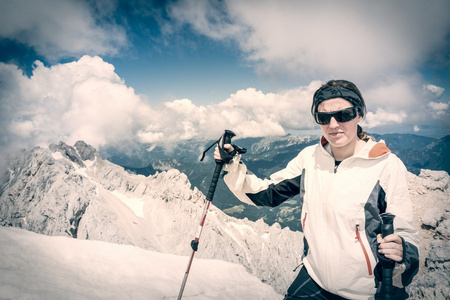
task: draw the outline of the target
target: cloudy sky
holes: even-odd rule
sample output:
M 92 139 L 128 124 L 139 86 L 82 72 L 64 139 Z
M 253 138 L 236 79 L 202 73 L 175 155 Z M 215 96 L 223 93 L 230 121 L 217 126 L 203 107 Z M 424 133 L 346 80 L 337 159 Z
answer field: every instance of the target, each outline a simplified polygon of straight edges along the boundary
M 69 144 L 82 139 L 96 147 L 132 148 L 140 143 L 150 146 L 198 137 L 216 139 L 226 128 L 234 131 L 241 137 L 318 131 L 309 112 L 312 95 L 322 82 L 332 78 L 347 79 L 357 84 L 364 95 L 369 112 L 362 126 L 369 132 L 381 133 L 392 132 L 413 133 L 440 138 L 449 134 L 450 66 L 450 0 L 315 1 L 215 0 L 148 1 L 130 0 L 0 0 L 0 150 L 4 152 L 19 148 L 64 141 Z

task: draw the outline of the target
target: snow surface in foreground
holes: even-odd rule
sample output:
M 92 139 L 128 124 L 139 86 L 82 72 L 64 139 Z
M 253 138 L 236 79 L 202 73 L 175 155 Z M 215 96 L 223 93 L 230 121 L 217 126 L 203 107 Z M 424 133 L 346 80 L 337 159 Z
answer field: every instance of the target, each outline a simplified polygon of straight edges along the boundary
M 66 237 L 41 235 L 20 229 L 0 226 L 0 299 L 176 299 L 181 285 L 189 258 L 150 251 L 133 246 L 85 240 L 79 240 Z M 263 283 L 257 278 L 247 273 L 243 266 L 218 260 L 194 259 L 182 299 L 283 299 L 270 286 Z

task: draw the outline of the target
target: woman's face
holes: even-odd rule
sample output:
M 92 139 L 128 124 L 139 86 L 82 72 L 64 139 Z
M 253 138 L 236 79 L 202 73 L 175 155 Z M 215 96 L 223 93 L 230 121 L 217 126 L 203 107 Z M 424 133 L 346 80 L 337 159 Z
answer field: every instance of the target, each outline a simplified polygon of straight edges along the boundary
M 361 119 L 360 113 L 356 118 L 347 122 L 341 123 L 337 122 L 334 117 L 332 117 L 329 124 L 324 125 L 320 125 L 323 135 L 332 146 L 337 148 L 344 147 L 353 143 L 357 141 L 357 126 Z M 335 98 L 333 99 L 326 100 L 319 104 L 318 108 L 318 112 L 332 112 L 341 110 L 347 108 L 354 106 L 348 101 L 342 98 Z

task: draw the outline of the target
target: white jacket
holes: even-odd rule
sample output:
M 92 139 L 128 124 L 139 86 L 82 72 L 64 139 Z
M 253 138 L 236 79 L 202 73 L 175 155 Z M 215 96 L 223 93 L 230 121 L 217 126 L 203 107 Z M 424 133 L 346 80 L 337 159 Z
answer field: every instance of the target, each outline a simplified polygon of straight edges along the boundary
M 303 263 L 311 277 L 325 290 L 349 299 L 373 299 L 375 291 L 374 269 L 378 261 L 376 235 L 381 232 L 380 213 L 389 212 L 395 215 L 394 232 L 404 239 L 404 261 L 396 266 L 394 272 L 394 286 L 401 287 L 408 285 L 418 270 L 418 235 L 413 223 L 413 213 L 408 191 L 406 168 L 399 158 L 392 154 L 383 142 L 368 141 L 362 150 L 355 155 L 342 161 L 339 166 L 335 168 L 335 161 L 324 138 L 320 144 L 305 148 L 282 170 L 271 175 L 270 179 L 261 180 L 248 170 L 238 154 L 230 164 L 224 166 L 225 173 L 224 180 L 229 188 L 241 201 L 255 205 L 276 206 L 295 195 L 300 194 L 301 219 L 304 236 L 304 252 Z

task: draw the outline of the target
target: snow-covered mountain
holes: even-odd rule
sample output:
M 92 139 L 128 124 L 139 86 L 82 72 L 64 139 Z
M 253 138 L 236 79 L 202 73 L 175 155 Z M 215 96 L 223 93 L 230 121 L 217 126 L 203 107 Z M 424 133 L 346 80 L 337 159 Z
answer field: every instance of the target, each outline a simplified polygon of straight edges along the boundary
M 207 156 L 204 162 L 199 162 L 199 157 L 205 147 L 210 145 L 214 141 L 196 140 L 190 140 L 177 145 L 167 153 L 162 149 L 157 147 L 141 157 L 146 157 L 144 167 L 131 167 L 126 163 L 131 161 L 117 156 L 111 157 L 115 162 L 131 172 L 138 174 L 148 175 L 153 174 L 157 171 L 164 171 L 174 168 L 187 175 L 192 185 L 196 187 L 205 194 L 209 191 L 210 178 L 214 169 L 214 161 Z M 244 159 L 249 168 L 258 176 L 266 177 L 272 173 L 276 172 L 308 145 L 317 143 L 319 136 L 300 136 L 288 134 L 284 136 L 271 136 L 263 138 L 248 138 L 232 140 L 238 145 L 248 149 L 248 153 L 244 155 Z M 265 222 L 271 225 L 277 222 L 283 227 L 288 227 L 292 230 L 300 230 L 301 224 L 294 216 L 299 214 L 297 199 L 283 203 L 280 207 L 256 207 L 247 205 L 239 201 L 229 190 L 223 182 L 218 182 L 214 203 L 219 209 L 232 216 L 240 219 L 247 218 L 253 221 L 263 218 Z
M 72 147 L 62 143 L 44 148 L 38 147 L 21 151 L 10 163 L 8 170 L 0 174 L 0 225 L 18 227 L 41 234 L 71 237 L 81 240 L 94 240 L 112 243 L 132 245 L 151 251 L 186 256 L 191 254 L 190 241 L 194 238 L 204 206 L 205 196 L 196 188 L 192 187 L 186 175 L 170 168 L 147 177 L 129 173 L 121 167 L 102 159 L 94 148 L 80 141 Z M 216 259 L 242 265 L 246 270 L 274 288 L 281 295 L 296 275 L 292 270 L 300 263 L 302 245 L 302 234 L 280 226 L 276 223 L 270 226 L 259 220 L 255 222 L 230 217 L 215 207 L 211 206 L 195 258 Z M 421 269 L 408 290 L 413 299 L 445 299 L 450 297 L 450 220 L 450 176 L 444 171 L 422 170 L 419 175 L 410 173 L 409 184 L 417 224 L 421 238 Z M 1 275 L 0 286 L 12 284 Z M 1 242 L 0 251 L 5 251 L 5 244 Z M 14 273 L 16 277 L 23 273 Z M 249 294 L 242 299 L 249 299 Z M 207 173 L 212 175 L 212 169 Z
M 0 202 L 0 224 L 4 226 L 14 226 L 42 234 L 68 236 L 75 238 L 104 241 L 113 243 L 135 245 L 149 250 L 179 255 L 189 255 L 192 251 L 189 244 L 195 235 L 203 211 L 205 198 L 196 188 L 192 188 L 186 176 L 174 169 L 147 177 L 128 173 L 123 168 L 102 159 L 94 148 L 80 141 L 72 147 L 62 143 L 50 145 L 47 149 L 37 147 L 22 151 L 10 164 L 8 169 L 2 176 Z M 262 221 L 254 222 L 230 217 L 211 205 L 196 257 L 218 259 L 243 265 L 249 272 L 274 287 L 278 293 L 283 293 L 295 275 L 292 271 L 299 263 L 302 249 L 302 234 L 277 225 L 269 226 Z
M 206 146 L 214 142 L 197 139 L 185 141 L 173 147 L 167 151 L 159 147 L 154 148 L 138 155 L 132 160 L 116 155 L 112 156 L 113 162 L 124 167 L 128 170 L 138 174 L 150 175 L 156 172 L 174 168 L 187 175 L 191 184 L 206 194 L 209 188 L 210 178 L 215 163 L 211 160 L 200 162 L 198 158 Z M 250 170 L 261 178 L 266 178 L 282 168 L 303 149 L 310 145 L 318 143 L 320 136 L 308 136 L 287 134 L 283 136 L 272 136 L 261 138 L 246 138 L 240 139 L 236 138 L 233 142 L 249 150 L 242 158 Z M 450 158 L 447 154 L 450 150 L 450 135 L 439 139 L 409 134 L 399 134 L 395 133 L 382 135 L 372 134 L 377 140 L 384 140 L 389 148 L 402 160 L 410 172 L 419 175 L 421 169 L 442 170 L 450 173 Z M 276 208 L 266 207 L 255 207 L 244 204 L 235 197 L 220 180 L 214 202 L 216 206 L 229 215 L 240 219 L 247 218 L 253 221 L 263 218 L 265 222 L 270 225 L 277 221 L 282 227 L 288 227 L 292 230 L 300 230 L 301 224 L 295 216 L 299 214 L 299 206 L 298 197 L 286 202 Z M 134 162 L 134 168 L 130 163 Z M 103 150 L 101 156 L 105 155 Z
M 165 254 L 147 250 L 134 246 L 76 239 L 58 236 L 46 236 L 11 227 L 0 227 L 0 299 L 10 299 L 57 300 L 61 299 L 74 300 L 87 299 L 91 300 L 100 299 L 117 300 L 130 299 L 134 300 L 145 299 L 157 300 L 164 299 L 177 299 L 186 266 L 187 257 Z M 183 294 L 183 299 L 209 300 L 250 299 L 273 300 L 282 298 L 274 289 L 246 271 L 243 266 L 218 260 L 197 259 L 192 266 L 186 287 Z

